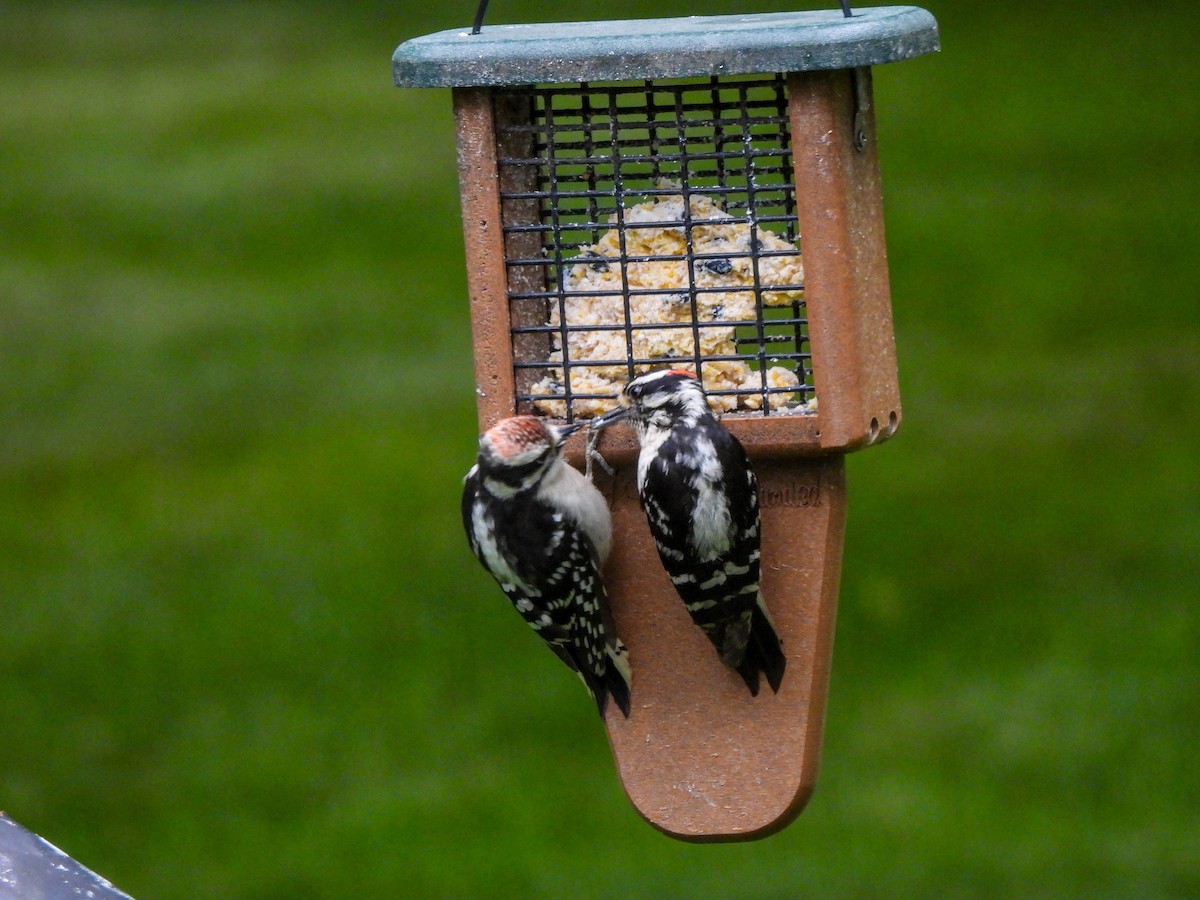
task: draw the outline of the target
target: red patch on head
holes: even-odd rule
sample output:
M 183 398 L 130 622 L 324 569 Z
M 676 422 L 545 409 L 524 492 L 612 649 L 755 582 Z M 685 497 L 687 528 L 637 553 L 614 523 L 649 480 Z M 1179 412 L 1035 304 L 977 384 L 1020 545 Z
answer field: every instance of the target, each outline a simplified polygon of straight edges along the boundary
M 692 378 L 696 377 L 694 373 L 687 370 L 679 369 L 668 369 L 665 374 L 681 375 Z
M 552 439 L 544 424 L 538 418 L 531 416 L 516 416 L 501 421 L 491 428 L 485 436 L 494 453 L 502 459 L 510 459 L 537 447 L 551 446 Z

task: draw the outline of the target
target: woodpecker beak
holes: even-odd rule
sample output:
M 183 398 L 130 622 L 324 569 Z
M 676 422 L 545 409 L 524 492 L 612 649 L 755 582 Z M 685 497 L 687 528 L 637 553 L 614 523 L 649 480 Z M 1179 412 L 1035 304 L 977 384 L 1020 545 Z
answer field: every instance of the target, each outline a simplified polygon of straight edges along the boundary
M 572 435 L 587 424 L 584 420 L 578 420 L 570 424 L 558 426 L 554 426 L 558 442 L 562 444 Z
M 630 413 L 630 408 L 626 406 L 618 406 L 617 408 L 599 417 L 592 420 L 589 426 L 589 431 L 598 431 L 618 421 L 625 419 Z

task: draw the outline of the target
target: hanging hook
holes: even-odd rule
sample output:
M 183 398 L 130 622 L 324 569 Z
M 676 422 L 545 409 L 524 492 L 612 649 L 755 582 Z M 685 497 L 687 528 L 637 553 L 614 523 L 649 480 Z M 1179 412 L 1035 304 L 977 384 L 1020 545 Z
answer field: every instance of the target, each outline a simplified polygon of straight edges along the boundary
M 870 103 L 866 80 L 869 76 L 869 69 L 856 67 L 851 73 L 854 96 L 853 141 L 855 150 L 861 152 L 865 150 L 869 139 L 866 126 L 868 112 Z M 853 16 L 849 0 L 838 0 L 845 19 Z
M 473 35 L 479 35 L 482 26 L 489 0 L 480 0 L 475 16 L 471 33 Z

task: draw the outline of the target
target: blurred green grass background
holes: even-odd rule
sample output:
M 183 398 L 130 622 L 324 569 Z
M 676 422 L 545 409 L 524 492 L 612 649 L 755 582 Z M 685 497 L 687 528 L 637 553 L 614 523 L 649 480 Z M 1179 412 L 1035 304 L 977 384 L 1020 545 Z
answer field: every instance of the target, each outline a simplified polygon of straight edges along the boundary
M 1198 100 L 1187 4 L 928 3 L 942 26 L 943 53 L 875 72 L 905 426 L 895 441 L 850 459 L 851 508 L 822 774 L 811 807 L 781 835 L 751 845 L 685 846 L 655 833 L 625 803 L 599 725 L 574 679 L 527 633 L 464 545 L 457 498 L 475 443 L 470 347 L 448 93 L 391 88 L 389 54 L 405 38 L 469 22 L 473 4 L 246 2 L 0 3 L 0 808 L 140 898 L 396 897 L 1200 896 L 1200 631 L 1195 610 L 1200 578 L 1200 328 L 1197 317 Z M 494 3 L 489 22 L 728 13 L 716 0 L 622 3 Z M 795 8 L 758 0 L 753 11 Z

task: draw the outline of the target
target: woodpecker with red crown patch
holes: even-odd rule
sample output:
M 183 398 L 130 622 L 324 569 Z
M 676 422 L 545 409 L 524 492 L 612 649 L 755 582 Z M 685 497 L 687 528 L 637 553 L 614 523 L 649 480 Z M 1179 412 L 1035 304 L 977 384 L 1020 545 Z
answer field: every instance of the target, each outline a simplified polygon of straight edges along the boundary
M 774 691 L 778 693 L 787 661 L 760 590 L 760 520 L 756 477 L 742 445 L 712 414 L 699 379 L 685 370 L 659 370 L 633 379 L 621 390 L 620 408 L 594 421 L 593 428 L 602 428 L 622 418 L 630 417 L 638 436 L 637 484 L 640 498 L 659 556 L 690 616 L 712 642 L 723 662 L 741 676 L 753 696 L 758 694 L 760 671 Z
M 532 416 L 517 416 L 500 421 L 481 437 L 477 461 L 465 478 L 461 512 L 470 547 L 525 620 L 559 658 L 581 677 L 603 717 L 610 696 L 627 717 L 630 710 L 630 672 L 625 649 L 615 634 L 600 572 L 611 547 L 611 519 L 607 503 L 592 482 L 562 459 L 563 441 L 581 425 L 557 426 Z

